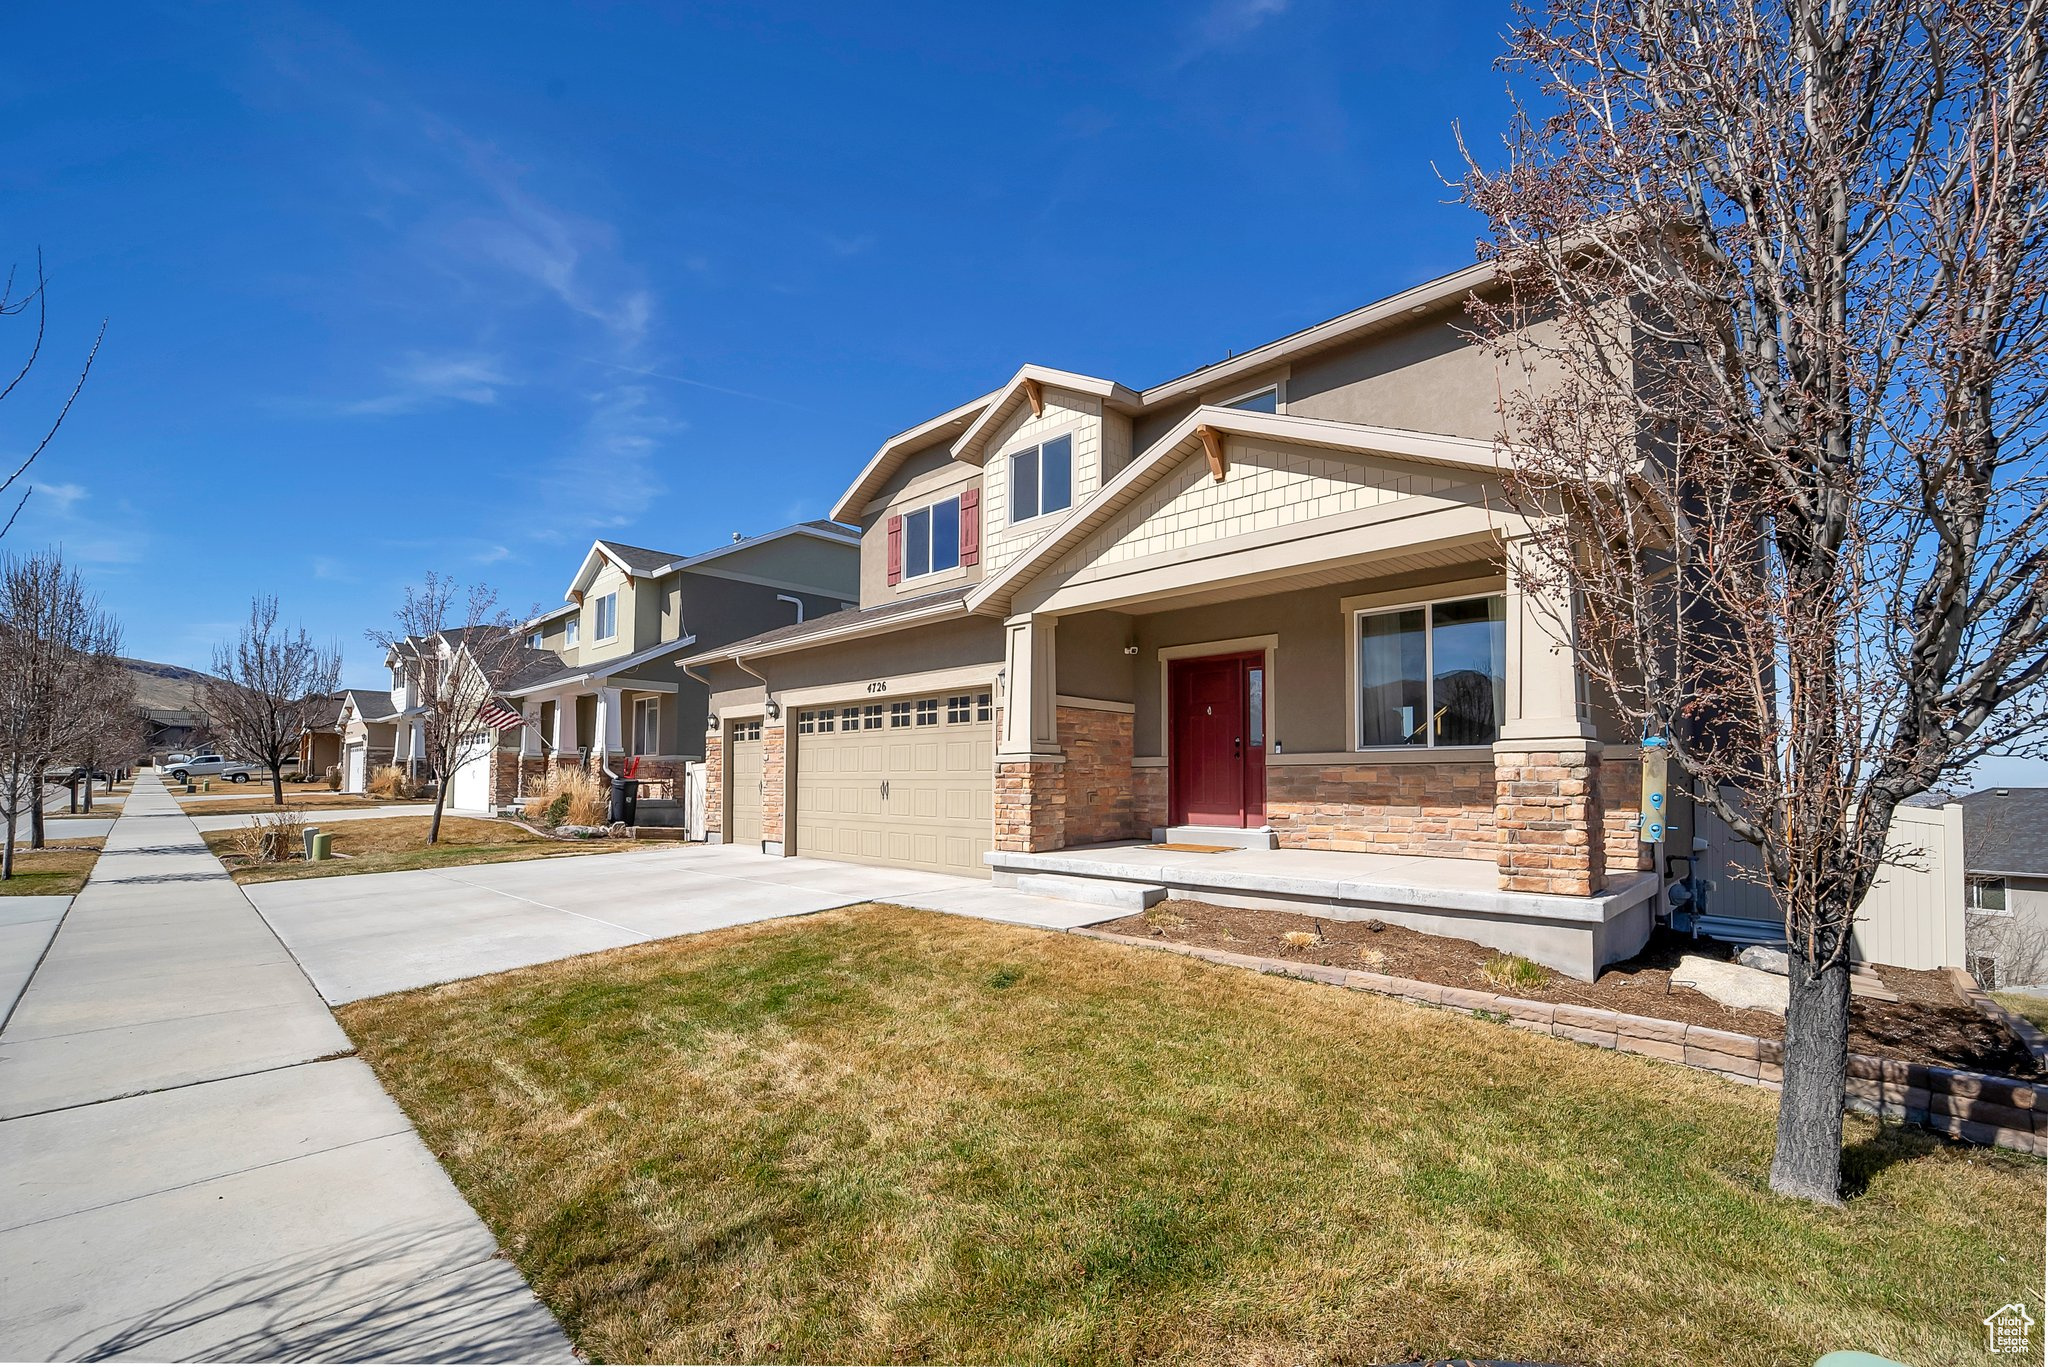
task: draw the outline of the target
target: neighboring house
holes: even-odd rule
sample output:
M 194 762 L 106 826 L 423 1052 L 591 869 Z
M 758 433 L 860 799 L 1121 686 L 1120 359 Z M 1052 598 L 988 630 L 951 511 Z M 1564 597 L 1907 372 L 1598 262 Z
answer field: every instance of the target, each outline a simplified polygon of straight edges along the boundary
M 2048 788 L 1997 788 L 1975 792 L 1961 799 L 1965 864 L 1964 908 L 1970 972 L 1985 987 L 2028 986 L 2048 983 Z
M 974 875 L 1062 894 L 1147 899 L 1166 891 L 1356 917 L 1375 916 L 1516 949 L 1581 974 L 1642 944 L 1662 885 L 1636 832 L 1642 766 L 1632 735 L 1587 700 L 1570 649 L 1556 639 L 1572 605 L 1542 599 L 1516 568 L 1528 526 L 1502 494 L 1494 358 L 1469 338 L 1464 301 L 1496 285 L 1490 265 L 1466 270 L 1146 389 L 1030 363 L 999 388 L 884 441 L 831 514 L 861 529 L 860 606 L 683 658 L 714 691 L 707 826 L 715 837 L 768 850 Z M 1182 848 L 1147 853 L 1092 848 L 1162 836 Z M 1243 845 L 1275 852 L 1204 862 L 1200 849 Z M 1669 849 L 1687 849 L 1691 815 L 1679 803 Z
M 324 698 L 308 719 L 300 737 L 297 762 L 300 772 L 309 778 L 325 775 L 332 768 L 342 763 L 343 750 L 342 709 L 347 693 L 335 693 Z
M 401 766 L 415 785 L 434 779 L 427 769 L 427 729 L 431 712 L 421 699 L 429 679 L 455 680 L 465 671 L 478 671 L 477 650 L 504 669 L 495 685 L 496 701 L 515 711 L 517 690 L 523 683 L 558 672 L 559 660 L 549 652 L 523 644 L 502 660 L 496 646 L 508 636 L 524 638 L 525 628 L 482 626 L 444 630 L 429 637 L 408 637 L 388 650 L 385 663 L 393 675 L 389 702 L 393 710 L 394 764 Z M 518 796 L 521 731 L 481 727 L 463 738 L 464 744 L 451 758 L 446 808 L 456 811 L 490 812 L 514 802 Z M 491 638 L 492 648 L 472 647 L 475 638 Z M 430 658 L 438 666 L 430 671 L 424 666 Z
M 708 690 L 677 667 L 676 658 L 684 650 L 717 646 L 785 624 L 802 623 L 852 606 L 859 592 L 860 538 L 854 530 L 832 522 L 810 521 L 691 555 L 596 540 L 566 588 L 564 605 L 528 622 L 529 645 L 552 662 L 507 691 L 529 721 L 521 736 L 519 793 L 536 786 L 551 764 L 617 769 L 631 758 L 647 795 L 676 796 L 672 784 L 689 762 L 703 758 Z
M 341 740 L 342 792 L 361 794 L 366 791 L 369 778 L 379 769 L 393 764 L 396 745 L 396 716 L 398 709 L 390 692 L 385 690 L 349 690 L 344 693 L 337 720 Z

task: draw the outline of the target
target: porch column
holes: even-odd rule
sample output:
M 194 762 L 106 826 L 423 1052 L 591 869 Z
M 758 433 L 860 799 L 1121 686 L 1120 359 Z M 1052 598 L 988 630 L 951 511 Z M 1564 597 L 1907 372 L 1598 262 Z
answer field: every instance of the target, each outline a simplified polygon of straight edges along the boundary
M 602 687 L 597 690 L 597 741 L 601 756 L 606 759 L 623 753 L 621 714 L 621 690 L 616 687 Z
M 563 694 L 554 699 L 556 705 L 554 732 L 552 742 L 557 764 L 565 756 L 575 756 L 577 751 L 576 736 L 576 707 L 574 694 Z
M 1037 852 L 1061 848 L 1065 841 L 1064 758 L 1058 745 L 1054 635 L 1055 619 L 1044 616 L 1022 616 L 1006 622 L 1006 643 L 995 780 L 996 846 L 1003 850 Z
M 1600 745 L 1591 723 L 1581 717 L 1582 684 L 1575 651 L 1574 604 L 1562 586 L 1543 581 L 1527 537 L 1516 537 L 1506 543 L 1507 582 L 1505 619 L 1506 719 L 1494 748 L 1496 789 L 1495 823 L 1500 887 L 1509 891 L 1585 896 L 1602 891 L 1606 881 L 1602 815 L 1599 800 Z

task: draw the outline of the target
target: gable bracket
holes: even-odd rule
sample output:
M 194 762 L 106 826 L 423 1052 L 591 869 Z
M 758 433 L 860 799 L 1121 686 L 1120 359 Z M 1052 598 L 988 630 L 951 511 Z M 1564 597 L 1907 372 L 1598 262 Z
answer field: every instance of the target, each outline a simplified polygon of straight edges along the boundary
M 1034 418 L 1042 417 L 1044 410 L 1044 394 L 1042 382 L 1034 378 L 1026 377 L 1022 382 L 1022 388 L 1032 410 Z
M 1196 428 L 1196 434 L 1202 440 L 1211 474 L 1215 482 L 1222 482 L 1226 476 L 1228 468 L 1223 435 L 1207 424 Z

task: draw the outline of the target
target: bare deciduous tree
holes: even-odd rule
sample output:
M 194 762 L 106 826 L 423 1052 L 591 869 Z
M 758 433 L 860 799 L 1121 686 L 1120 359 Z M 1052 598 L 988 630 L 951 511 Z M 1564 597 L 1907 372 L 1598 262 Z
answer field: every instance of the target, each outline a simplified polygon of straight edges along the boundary
M 205 710 L 218 737 L 240 757 L 259 761 L 269 770 L 275 805 L 284 806 L 281 775 L 287 757 L 296 757 L 302 733 L 338 686 L 341 669 L 340 647 L 316 648 L 302 626 L 295 631 L 278 623 L 278 600 L 270 595 L 252 598 L 249 617 L 233 647 L 219 646 L 214 650 L 212 675 L 203 686 Z
M 1793 961 L 1773 1190 L 1822 1202 L 1838 1201 L 1852 919 L 1886 857 L 1894 808 L 1991 753 L 2042 752 L 2048 670 L 2048 472 L 2042 461 L 2048 386 L 2048 3 L 2012 0 L 1927 5 L 1916 0 L 1559 0 L 1520 15 L 1505 65 L 1540 88 L 1541 110 L 1519 114 L 1497 171 L 1468 154 L 1465 199 L 1487 215 L 1509 294 L 1474 315 L 1525 376 L 1503 399 L 1516 502 L 1552 517 L 1538 543 L 1540 573 L 1581 604 L 1577 628 L 1588 671 L 1648 735 L 1665 735 L 1696 796 L 1760 851 L 1763 874 L 1785 915 Z
M 369 632 L 369 639 L 384 650 L 388 664 L 405 672 L 407 707 L 400 713 L 401 735 L 407 723 L 419 727 L 424 760 L 437 788 L 427 844 L 437 843 L 449 790 L 458 769 L 488 755 L 476 742 L 497 734 L 486 719 L 529 656 L 516 620 L 499 606 L 496 592 L 480 582 L 465 588 L 454 580 L 430 572 L 420 587 L 407 587 L 392 633 Z
M 10 398 L 30 374 L 39 359 L 47 331 L 47 281 L 38 252 L 34 286 L 25 293 L 17 294 L 14 270 L 10 270 L 4 286 L 0 286 L 0 318 L 25 314 L 32 306 L 35 312 L 35 333 L 22 364 L 0 390 L 0 403 Z M 0 484 L 0 497 L 4 497 L 23 479 L 54 438 L 83 387 L 105 335 L 106 324 L 103 320 L 77 377 L 54 417 L 40 429 L 40 433 Z M 31 485 L 16 497 L 4 523 L 0 525 L 0 538 L 11 529 L 33 489 Z
M 52 552 L 0 562 L 0 819 L 5 821 L 4 852 L 0 852 L 0 879 L 12 878 L 18 830 L 24 815 L 30 819 L 37 848 L 42 844 L 41 815 L 47 769 L 53 758 L 74 759 L 100 719 L 96 711 L 110 691 L 110 676 L 125 672 L 119 660 L 120 632 L 115 622 L 85 590 L 79 576 Z

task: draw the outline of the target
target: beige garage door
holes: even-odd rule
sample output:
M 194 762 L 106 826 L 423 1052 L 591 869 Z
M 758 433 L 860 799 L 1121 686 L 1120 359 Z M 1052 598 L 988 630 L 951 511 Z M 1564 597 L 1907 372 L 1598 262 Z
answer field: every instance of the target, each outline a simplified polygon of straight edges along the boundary
M 730 841 L 735 844 L 758 848 L 762 839 L 762 761 L 761 722 L 736 723 L 732 729 L 728 749 L 728 776 L 731 813 Z
M 901 700 L 803 710 L 796 715 L 797 784 L 796 849 L 800 854 L 985 877 L 990 873 L 982 858 L 992 846 L 993 730 L 989 691 L 977 690 Z

